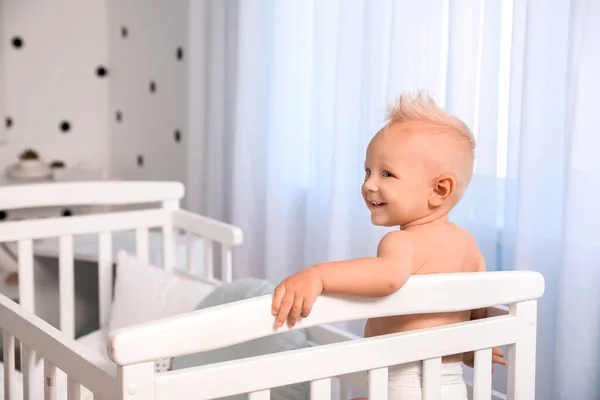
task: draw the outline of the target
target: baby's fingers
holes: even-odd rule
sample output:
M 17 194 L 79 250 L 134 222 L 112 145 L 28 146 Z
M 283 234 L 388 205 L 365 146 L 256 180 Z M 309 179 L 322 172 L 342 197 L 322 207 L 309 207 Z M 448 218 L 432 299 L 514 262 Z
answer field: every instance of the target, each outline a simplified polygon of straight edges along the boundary
M 307 318 L 310 314 L 312 310 L 313 305 L 316 300 L 316 297 L 311 296 L 304 299 L 303 307 L 301 317 L 303 318 Z
M 288 292 L 284 297 L 281 304 L 276 320 L 276 326 L 281 327 L 283 326 L 288 317 L 294 301 L 294 297 L 295 297 L 293 292 Z
M 281 303 L 286 293 L 286 290 L 285 285 L 281 284 L 275 289 L 272 301 L 272 315 L 275 315 L 274 316 L 278 314 L 280 310 Z
M 508 361 L 504 358 L 504 352 L 498 347 L 494 347 L 492 350 L 492 362 L 495 363 L 503 365 L 508 365 Z
M 289 315 L 288 322 L 288 326 L 291 328 L 295 325 L 298 318 L 299 318 L 302 311 L 303 303 L 303 297 L 299 295 L 296 295 Z
M 508 361 L 502 357 L 498 356 L 493 356 L 492 359 L 492 363 L 500 364 L 503 365 L 507 366 L 508 365 Z

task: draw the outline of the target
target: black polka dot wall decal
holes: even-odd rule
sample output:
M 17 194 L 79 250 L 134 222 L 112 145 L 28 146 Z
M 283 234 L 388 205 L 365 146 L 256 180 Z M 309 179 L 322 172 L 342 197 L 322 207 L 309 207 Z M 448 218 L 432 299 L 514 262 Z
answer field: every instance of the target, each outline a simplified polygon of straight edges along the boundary
M 123 116 L 121 111 L 117 111 L 116 114 L 116 121 L 118 122 L 122 122 Z
M 0 220 L 4 220 L 6 219 L 8 215 L 7 215 L 6 211 L 0 211 Z
M 11 117 L 6 117 L 5 120 L 5 124 L 6 128 L 11 128 L 13 124 L 13 121 Z
M 153 81 L 151 81 L 149 86 L 150 90 L 151 93 L 155 93 L 156 91 L 156 83 Z
M 178 47 L 177 50 L 176 55 L 177 53 L 177 59 L 181 61 L 183 58 L 183 49 L 182 47 Z
M 143 167 L 144 163 L 144 157 L 142 155 L 138 155 L 137 158 L 137 164 L 139 167 Z
M 128 28 L 126 26 L 122 26 L 124 27 L 121 27 L 121 36 L 124 38 L 128 37 Z
M 100 77 L 105 77 L 108 73 L 108 71 L 106 67 L 102 66 L 98 66 L 96 70 L 96 74 Z
M 180 130 L 176 130 L 174 134 L 175 143 L 176 142 L 180 142 L 181 140 L 181 135 Z
M 62 216 L 67 217 L 72 215 L 73 214 L 71 210 L 69 209 L 66 209 L 62 210 Z
M 66 132 L 70 131 L 71 127 L 70 123 L 67 121 L 62 121 L 60 124 L 60 130 L 66 133 Z
M 18 48 L 19 48 L 23 47 L 24 43 L 23 39 L 21 37 L 17 36 L 16 36 L 12 38 L 12 43 L 13 47 Z
M 59 160 L 55 160 L 50 163 L 50 168 L 52 169 L 65 168 L 66 165 L 64 161 Z

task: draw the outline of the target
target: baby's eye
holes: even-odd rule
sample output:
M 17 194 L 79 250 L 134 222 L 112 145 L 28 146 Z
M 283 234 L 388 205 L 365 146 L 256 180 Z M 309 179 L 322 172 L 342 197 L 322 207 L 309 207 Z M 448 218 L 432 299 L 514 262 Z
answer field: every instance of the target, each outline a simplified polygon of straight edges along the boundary
M 394 175 L 388 171 L 386 171 L 383 173 L 383 177 L 390 178 L 388 177 L 393 177 Z
M 365 171 L 366 176 L 370 176 L 371 172 L 369 168 L 366 168 Z

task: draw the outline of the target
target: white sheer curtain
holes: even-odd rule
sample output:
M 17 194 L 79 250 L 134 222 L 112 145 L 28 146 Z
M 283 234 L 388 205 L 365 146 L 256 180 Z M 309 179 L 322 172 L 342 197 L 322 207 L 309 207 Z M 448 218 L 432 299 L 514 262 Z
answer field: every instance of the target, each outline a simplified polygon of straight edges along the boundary
M 600 246 L 596 226 L 600 225 L 600 213 L 595 205 L 600 194 L 600 141 L 598 134 L 600 115 L 594 106 L 600 89 L 600 3 L 595 1 L 493 1 L 283 0 L 196 0 L 191 2 L 190 116 L 188 208 L 242 226 L 246 244 L 235 253 L 236 277 L 257 276 L 276 281 L 317 261 L 372 255 L 384 230 L 371 226 L 360 196 L 364 150 L 370 138 L 382 124 L 385 102 L 404 90 L 426 89 L 440 104 L 466 121 L 475 131 L 478 142 L 476 174 L 467 196 L 453 214 L 453 219 L 473 231 L 491 269 L 534 269 L 544 274 L 548 289 L 540 304 L 538 362 L 538 399 L 592 399 L 600 397 L 600 294 Z M 494 380 L 502 385 L 502 367 Z

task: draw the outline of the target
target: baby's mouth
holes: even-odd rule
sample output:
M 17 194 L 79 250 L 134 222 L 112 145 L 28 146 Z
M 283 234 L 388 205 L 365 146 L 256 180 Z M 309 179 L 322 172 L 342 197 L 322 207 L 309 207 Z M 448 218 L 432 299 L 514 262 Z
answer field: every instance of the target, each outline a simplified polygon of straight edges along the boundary
M 378 202 L 370 201 L 370 207 L 373 209 L 380 208 L 386 205 L 386 203 L 382 202 Z

